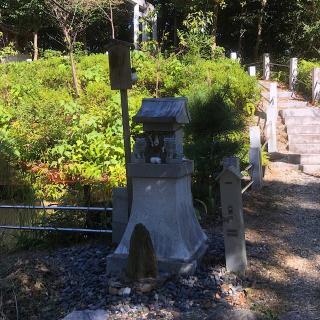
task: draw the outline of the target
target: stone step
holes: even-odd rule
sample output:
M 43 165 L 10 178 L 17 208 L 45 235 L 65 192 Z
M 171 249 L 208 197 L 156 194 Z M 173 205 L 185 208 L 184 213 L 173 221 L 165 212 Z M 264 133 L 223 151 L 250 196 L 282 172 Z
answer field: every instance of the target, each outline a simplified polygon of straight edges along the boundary
M 281 101 L 283 100 L 278 100 L 278 106 L 281 108 L 301 108 L 309 106 L 309 103 L 305 101 L 301 100 L 297 100 L 291 99 L 293 100 L 289 100 Z
M 288 135 L 299 134 L 320 134 L 320 126 L 312 125 L 300 125 L 290 124 L 292 125 L 287 125 L 287 131 Z
M 294 99 L 293 93 L 289 91 L 278 91 L 278 99 Z M 268 91 L 263 91 L 262 94 L 263 97 L 267 99 L 271 98 L 270 97 L 270 92 Z
M 291 143 L 300 144 L 315 144 L 320 143 L 320 134 L 289 134 L 288 136 L 289 144 Z
M 320 164 L 320 155 L 318 154 L 288 154 L 288 161 L 293 164 L 310 165 L 315 165 Z
M 287 98 L 289 99 L 293 97 L 293 92 L 289 91 L 278 91 L 278 98 Z
M 289 151 L 292 152 L 302 154 L 320 154 L 320 144 L 312 143 L 307 144 L 303 143 L 289 143 Z
M 306 108 L 287 109 L 280 111 L 280 115 L 284 118 L 291 117 L 320 117 L 320 108 L 314 108 L 308 107 Z
M 320 174 L 320 164 L 316 164 L 314 165 L 300 165 L 299 168 L 301 171 L 307 174 Z
M 320 125 L 320 117 L 301 116 L 296 116 L 298 117 L 286 117 L 285 119 L 285 123 L 287 126 L 294 125 Z

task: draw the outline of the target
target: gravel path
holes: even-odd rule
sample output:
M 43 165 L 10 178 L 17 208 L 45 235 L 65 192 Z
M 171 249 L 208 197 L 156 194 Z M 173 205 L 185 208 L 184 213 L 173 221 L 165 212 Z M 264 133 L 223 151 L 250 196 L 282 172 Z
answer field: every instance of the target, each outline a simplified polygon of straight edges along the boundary
M 245 207 L 247 231 L 248 251 L 250 264 L 249 269 L 249 276 L 252 280 L 251 298 L 259 308 L 274 314 L 288 312 L 280 319 L 296 319 L 313 320 L 320 319 L 320 178 L 304 174 L 298 171 L 296 166 L 281 162 L 271 163 L 266 175 L 265 186 L 261 192 L 248 194 L 245 200 Z
M 216 316 L 226 314 L 226 310 L 232 310 L 240 308 L 248 309 L 246 295 L 242 285 L 242 280 L 233 275 L 227 274 L 224 266 L 224 251 L 223 238 L 220 228 L 209 227 L 207 231 L 209 238 L 209 249 L 195 275 L 183 277 L 173 277 L 169 279 L 159 288 L 145 294 L 140 294 L 133 289 L 128 295 L 119 295 L 109 291 L 109 284 L 117 280 L 106 277 L 106 256 L 114 250 L 105 243 L 97 242 L 53 250 L 52 252 L 23 252 L 4 256 L 0 254 L 0 320 L 10 320 L 17 319 L 17 311 L 20 319 L 29 320 L 58 320 L 75 310 L 93 310 L 102 309 L 108 312 L 108 320 L 123 319 L 174 319 L 189 320 L 223 319 Z M 254 319 L 246 317 L 242 319 Z

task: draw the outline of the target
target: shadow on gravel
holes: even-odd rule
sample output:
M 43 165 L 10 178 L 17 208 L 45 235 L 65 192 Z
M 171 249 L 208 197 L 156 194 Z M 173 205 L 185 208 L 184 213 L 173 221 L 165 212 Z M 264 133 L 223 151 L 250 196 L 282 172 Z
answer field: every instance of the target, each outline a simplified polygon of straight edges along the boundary
M 259 299 L 272 309 L 280 311 L 299 311 L 304 316 L 300 319 L 317 319 L 320 315 L 320 200 L 320 185 L 314 177 L 314 181 L 304 181 L 288 184 L 277 181 L 268 181 L 266 185 L 259 193 L 253 192 L 246 194 L 244 201 L 244 210 L 246 227 L 248 259 L 250 263 L 249 276 L 254 298 Z

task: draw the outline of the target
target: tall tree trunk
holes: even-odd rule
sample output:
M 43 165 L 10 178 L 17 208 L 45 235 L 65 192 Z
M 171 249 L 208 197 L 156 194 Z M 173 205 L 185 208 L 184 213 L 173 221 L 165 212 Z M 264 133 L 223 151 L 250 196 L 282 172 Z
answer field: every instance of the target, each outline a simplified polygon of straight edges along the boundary
M 80 88 L 78 80 L 76 65 L 74 58 L 73 50 L 73 46 L 70 46 L 69 49 L 69 53 L 72 70 L 72 74 L 74 87 L 76 95 L 76 97 L 79 97 L 80 95 Z
M 245 10 L 244 9 L 245 4 L 240 3 L 240 25 L 239 30 L 238 47 L 238 51 L 241 59 L 243 56 L 243 44 L 244 32 L 245 32 L 243 28 L 244 28 L 244 25 L 243 18 Z
M 254 53 L 253 51 L 254 61 L 257 61 L 259 58 L 259 52 L 261 43 L 261 39 L 263 28 L 263 18 L 265 10 L 265 8 L 267 4 L 267 0 L 261 0 L 261 6 L 257 21 L 257 32 L 256 43 L 254 47 Z
M 38 44 L 38 31 L 36 30 L 33 34 L 33 60 L 36 61 L 38 60 L 39 51 Z
M 69 54 L 72 71 L 72 75 L 75 93 L 77 98 L 78 97 L 80 96 L 80 88 L 77 74 L 76 63 L 74 58 L 73 49 L 73 44 L 69 34 L 67 30 L 65 29 L 64 28 L 64 33 L 65 37 L 68 47 Z
M 114 19 L 113 12 L 112 3 L 113 2 L 109 1 L 110 18 L 111 29 L 112 33 L 112 39 L 115 39 L 115 34 Z
M 179 44 L 178 43 L 178 27 L 177 16 L 177 12 L 175 8 L 173 12 L 174 14 L 174 19 L 173 28 L 174 28 L 173 30 L 173 34 L 174 48 L 177 49 Z
M 213 20 L 212 37 L 212 50 L 214 51 L 216 48 L 217 29 L 218 23 L 219 5 L 219 3 L 215 0 L 214 0 L 213 15 Z

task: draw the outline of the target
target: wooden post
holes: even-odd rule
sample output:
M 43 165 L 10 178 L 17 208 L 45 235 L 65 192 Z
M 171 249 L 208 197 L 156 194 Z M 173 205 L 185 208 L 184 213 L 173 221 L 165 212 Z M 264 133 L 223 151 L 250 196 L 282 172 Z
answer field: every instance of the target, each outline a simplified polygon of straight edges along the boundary
M 128 94 L 126 89 L 122 89 L 121 91 L 120 89 L 121 99 L 122 116 L 123 132 L 124 146 L 125 152 L 126 174 L 127 185 L 128 197 L 128 208 L 130 214 L 131 209 L 133 193 L 132 186 L 132 180 L 128 175 L 128 164 L 131 163 L 131 137 L 129 120 L 128 101 Z
M 294 90 L 295 85 L 297 80 L 298 72 L 298 59 L 296 58 L 291 58 L 290 61 L 290 67 L 289 84 L 289 88 L 290 90 Z
M 261 158 L 261 146 L 260 127 L 258 126 L 252 126 L 254 127 L 250 127 L 250 145 L 249 158 L 250 162 L 253 166 L 251 173 L 253 183 L 252 188 L 258 190 L 262 188 L 262 184 L 263 176 Z
M 315 103 L 320 100 L 320 68 L 314 68 L 312 71 L 312 102 Z
M 270 76 L 271 72 L 270 67 L 270 57 L 269 53 L 265 53 L 263 56 L 263 80 L 270 80 Z
M 218 177 L 220 181 L 220 186 L 222 210 L 223 226 L 225 248 L 226 266 L 228 271 L 240 274 L 244 274 L 247 266 L 247 262 L 243 214 L 242 191 L 241 182 L 242 176 L 240 172 L 239 159 L 234 157 L 229 158 L 224 158 L 223 165 L 224 168 L 222 172 Z
M 277 122 L 278 114 L 277 99 L 278 101 L 277 94 L 277 82 L 272 82 L 274 83 L 270 83 L 270 89 L 269 106 L 268 104 L 266 115 L 267 113 L 266 126 L 266 134 L 268 142 L 268 152 L 277 152 Z
M 126 169 L 127 186 L 128 196 L 128 209 L 130 214 L 132 201 L 132 182 L 128 175 L 128 164 L 131 163 L 131 149 L 129 115 L 128 106 L 128 89 L 132 89 L 132 73 L 130 55 L 130 51 L 133 46 L 133 44 L 118 40 L 112 40 L 108 46 L 110 81 L 112 90 L 120 90 L 122 114 L 123 134 Z

